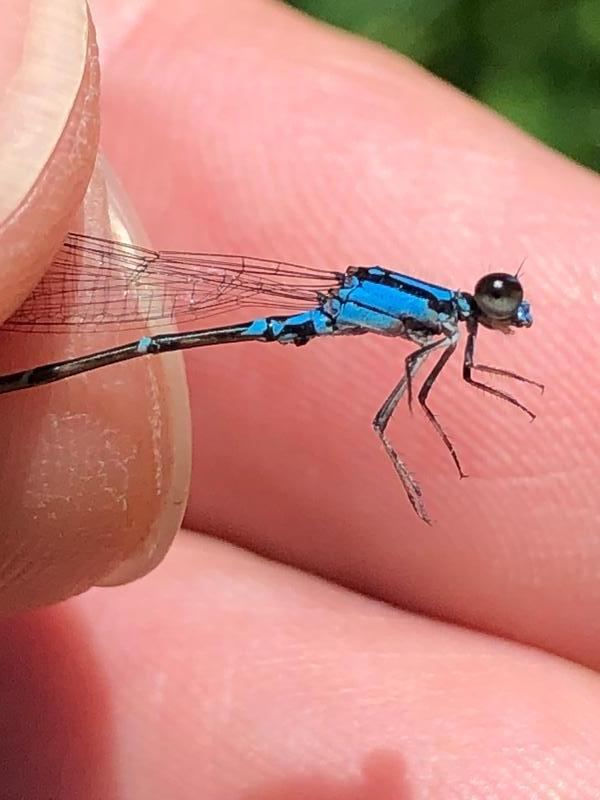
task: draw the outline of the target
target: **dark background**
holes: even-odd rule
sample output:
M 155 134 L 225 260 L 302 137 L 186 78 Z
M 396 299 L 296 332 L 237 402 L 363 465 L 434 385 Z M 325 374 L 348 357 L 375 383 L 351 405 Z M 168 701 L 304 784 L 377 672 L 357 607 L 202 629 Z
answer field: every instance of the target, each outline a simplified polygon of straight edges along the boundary
M 535 136 L 583 164 L 600 171 L 600 0 L 286 0 L 292 5 L 333 24 L 380 42 L 401 52 L 496 110 Z

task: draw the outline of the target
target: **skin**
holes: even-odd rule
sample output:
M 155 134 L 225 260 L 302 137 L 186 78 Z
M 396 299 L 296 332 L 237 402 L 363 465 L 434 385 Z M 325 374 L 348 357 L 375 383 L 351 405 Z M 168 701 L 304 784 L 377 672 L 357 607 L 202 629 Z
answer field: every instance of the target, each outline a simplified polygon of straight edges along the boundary
M 242 253 L 326 266 L 381 263 L 456 288 L 470 289 L 486 270 L 514 271 L 526 256 L 523 280 L 536 324 L 511 338 L 485 330 L 478 341 L 481 360 L 545 382 L 547 393 L 501 383 L 540 414 L 532 426 L 516 410 L 461 383 L 455 359 L 430 398 L 460 454 L 469 479 L 460 483 L 441 444 L 420 413 L 399 412 L 392 435 L 422 484 L 435 525 L 429 529 L 415 518 L 368 422 L 400 375 L 408 344 L 372 337 L 291 348 L 243 346 L 187 353 L 188 403 L 181 358 L 142 359 L 39 390 L 1 398 L 0 628 L 0 760 L 6 797 L 198 798 L 228 800 L 419 800 L 423 798 L 597 798 L 600 794 L 600 686 L 594 671 L 600 664 L 597 343 L 600 188 L 597 177 L 567 161 L 396 55 L 317 24 L 279 4 L 257 0 L 144 2 L 101 0 L 93 8 L 103 44 L 102 118 L 104 158 L 95 163 L 100 114 L 93 28 L 81 0 L 30 0 L 5 3 L 0 64 L 0 175 L 1 314 L 6 318 L 35 285 L 67 229 L 145 241 L 139 218 L 157 246 Z M 1 372 L 97 348 L 98 339 L 2 335 Z M 113 171 L 127 188 L 136 211 L 113 183 Z M 187 501 L 186 531 L 174 540 Z

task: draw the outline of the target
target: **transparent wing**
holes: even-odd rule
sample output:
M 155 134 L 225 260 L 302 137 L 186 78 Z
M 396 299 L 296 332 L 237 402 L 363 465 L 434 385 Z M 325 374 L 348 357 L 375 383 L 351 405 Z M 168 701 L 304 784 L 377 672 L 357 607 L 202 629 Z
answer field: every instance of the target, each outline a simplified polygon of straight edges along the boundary
M 129 330 L 145 327 L 146 323 L 164 324 L 193 322 L 243 306 L 283 310 L 314 306 L 319 294 L 339 285 L 341 278 L 338 272 L 315 269 L 294 264 L 239 256 L 159 251 L 80 234 L 72 234 L 68 236 L 46 275 L 23 304 L 2 327 L 9 331 L 54 332 L 109 330 Z

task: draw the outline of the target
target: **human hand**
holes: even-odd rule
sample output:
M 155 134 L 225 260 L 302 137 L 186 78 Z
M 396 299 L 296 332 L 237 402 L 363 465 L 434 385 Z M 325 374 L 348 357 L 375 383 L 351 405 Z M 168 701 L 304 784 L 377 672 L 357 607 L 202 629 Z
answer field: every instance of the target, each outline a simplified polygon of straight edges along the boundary
M 377 262 L 467 290 L 487 268 L 511 270 L 527 255 L 525 282 L 536 325 L 514 337 L 482 336 L 482 358 L 545 381 L 548 391 L 534 425 L 448 376 L 431 399 L 451 433 L 472 478 L 459 484 L 441 446 L 419 417 L 399 419 L 393 435 L 420 479 L 437 524 L 429 531 L 415 519 L 369 428 L 372 414 L 401 371 L 406 349 L 399 342 L 370 339 L 317 343 L 301 350 L 225 348 L 188 354 L 195 458 L 186 524 L 197 533 L 180 536 L 165 563 L 144 581 L 109 592 L 90 592 L 66 605 L 5 622 L 1 673 L 12 697 L 2 732 L 15 789 L 62 786 L 63 796 L 192 797 L 331 800 L 337 798 L 502 797 L 596 797 L 598 690 L 589 668 L 598 665 L 597 447 L 594 438 L 594 343 L 582 343 L 577 371 L 567 343 L 573 331 L 592 327 L 598 179 L 554 155 L 414 67 L 372 46 L 325 29 L 272 3 L 193 4 L 181 0 L 134 13 L 128 4 L 98 6 L 100 29 L 106 31 L 103 124 L 106 150 L 158 246 L 235 251 L 327 266 Z M 114 548 L 133 556 L 124 578 L 149 568 L 148 520 L 156 520 L 156 467 L 186 460 L 184 436 L 160 439 L 161 455 L 146 463 L 155 441 L 148 371 L 158 370 L 162 420 L 177 422 L 167 360 L 145 359 L 141 377 L 128 365 L 11 399 L 8 469 L 2 483 L 10 511 L 22 514 L 10 530 L 45 544 L 43 555 L 21 547 L 21 564 L 34 564 L 39 583 L 67 564 L 80 578 L 88 565 L 115 566 Z M 77 518 L 71 502 L 61 504 L 62 517 L 33 516 L 16 475 L 15 413 L 35 420 L 22 474 L 39 466 L 40 426 L 57 432 L 43 453 L 44 464 L 55 463 L 74 404 L 91 404 L 78 429 L 67 432 L 72 451 L 55 480 L 73 476 L 89 493 Z M 124 441 L 124 450 L 99 492 L 88 471 L 107 451 L 90 448 L 92 434 L 97 448 Z M 32 775 L 45 778 L 36 786 L 20 772 L 24 749 Z M 14 599 L 34 580 L 12 583 Z M 170 541 L 172 523 L 152 526 Z M 110 415 L 112 437 L 94 415 Z M 339 587 L 357 588 L 389 606 Z M 200 531 L 242 545 L 239 550 Z M 82 538 L 90 556 L 78 560 Z

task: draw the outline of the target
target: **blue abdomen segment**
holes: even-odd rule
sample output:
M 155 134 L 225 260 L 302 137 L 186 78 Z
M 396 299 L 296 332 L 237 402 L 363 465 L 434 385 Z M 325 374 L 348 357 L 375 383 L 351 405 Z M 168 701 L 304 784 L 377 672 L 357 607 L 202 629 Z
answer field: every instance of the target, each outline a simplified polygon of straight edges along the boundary
M 285 344 L 290 343 L 303 344 L 316 337 L 335 333 L 334 326 L 334 319 L 321 308 L 316 308 L 311 310 L 283 317 L 266 317 L 257 319 L 248 324 L 242 335 L 251 339 L 261 338 L 267 341 L 275 341 Z
M 411 338 L 411 332 L 420 338 L 439 333 L 444 325 L 457 322 L 458 316 L 456 301 L 456 293 L 446 288 L 431 284 L 377 267 L 359 268 L 347 274 L 344 284 L 336 295 L 339 306 L 336 316 L 336 325 L 341 334 L 343 328 L 360 327 L 371 332 L 387 335 L 397 335 Z

